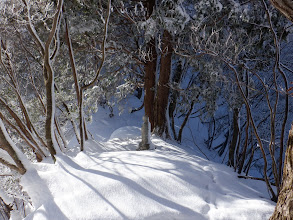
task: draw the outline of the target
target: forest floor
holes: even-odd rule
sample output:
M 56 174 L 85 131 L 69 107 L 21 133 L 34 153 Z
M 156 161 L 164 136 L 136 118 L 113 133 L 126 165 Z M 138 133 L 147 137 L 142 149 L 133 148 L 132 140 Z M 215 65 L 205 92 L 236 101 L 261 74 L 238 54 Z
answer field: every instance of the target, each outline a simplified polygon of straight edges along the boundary
M 55 164 L 48 160 L 34 165 L 21 179 L 21 183 L 24 189 L 30 196 L 32 200 L 31 213 L 24 219 L 29 220 L 63 220 L 67 219 L 74 220 L 132 219 L 147 219 L 218 220 L 222 219 L 229 220 L 257 220 L 268 219 L 273 212 L 275 204 L 269 198 L 265 185 L 262 181 L 239 179 L 232 169 L 222 164 L 215 163 L 200 157 L 198 153 L 190 148 L 152 136 L 151 141 L 151 151 L 135 151 L 140 141 L 140 131 L 141 117 L 140 113 L 125 117 L 126 114 L 110 118 L 103 108 L 94 118 L 89 128 L 93 138 L 87 142 L 84 152 L 79 152 L 77 144 L 73 139 L 70 143 L 66 153 L 59 153 Z

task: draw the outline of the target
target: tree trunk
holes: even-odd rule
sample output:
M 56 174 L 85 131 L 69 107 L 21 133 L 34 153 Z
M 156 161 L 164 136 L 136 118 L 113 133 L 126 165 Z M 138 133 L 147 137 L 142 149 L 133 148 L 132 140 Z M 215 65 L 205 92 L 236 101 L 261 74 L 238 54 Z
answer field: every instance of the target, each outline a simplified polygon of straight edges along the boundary
M 289 220 L 293 219 L 293 124 L 291 125 L 291 129 L 289 132 L 287 147 L 284 164 L 283 174 L 282 187 L 278 197 L 278 201 L 274 212 L 270 219 L 271 220 Z
M 291 123 L 291 130 L 290 128 L 285 158 L 283 172 L 282 185 L 281 190 L 278 197 L 278 201 L 274 212 L 270 220 L 286 220 L 293 219 L 293 126 Z M 271 0 L 271 3 L 284 15 L 293 22 L 293 4 L 292 0 Z
M 15 164 L 15 165 L 5 161 L 4 159 L 0 158 L 1 159 L 0 163 L 1 163 L 8 166 L 9 168 L 14 170 L 18 172 L 22 175 L 26 173 L 26 170 L 23 164 L 19 158 L 14 148 L 13 149 L 12 143 L 13 143 L 7 132 L 5 127 L 1 119 L 0 120 L 0 148 L 6 151 L 13 160 Z
M 192 102 L 189 110 L 186 115 L 182 124 L 178 133 L 178 136 L 177 141 L 181 143 L 183 130 L 188 120 L 190 115 L 192 112 L 194 106 L 194 102 Z
M 139 148 L 136 150 L 149 150 L 150 146 L 149 137 L 150 139 L 149 135 L 150 131 L 149 133 L 149 122 L 148 117 L 144 115 L 143 118 L 143 124 L 141 130 L 142 136 L 142 140 L 139 144 Z
M 291 0 L 271 0 L 272 5 L 276 8 L 284 15 L 290 20 L 293 22 L 293 1 Z
M 163 136 L 164 133 L 167 136 L 169 136 L 168 130 L 167 119 L 167 109 L 169 101 L 169 85 L 171 69 L 172 53 L 173 48 L 172 47 L 172 42 L 171 44 L 172 37 L 170 33 L 166 30 L 164 30 L 162 41 L 163 42 L 161 59 L 160 72 L 159 82 L 158 82 L 156 98 L 155 105 L 155 128 L 154 128 L 156 132 L 159 136 Z
M 147 48 L 146 48 L 149 54 L 149 58 L 145 62 L 144 69 L 145 67 L 144 87 L 145 93 L 144 98 L 144 102 L 145 114 L 149 119 L 149 121 L 151 125 L 151 131 L 153 131 L 155 123 L 154 120 L 154 108 L 155 94 L 156 72 L 157 60 L 156 43 L 154 38 L 152 38 L 147 44 Z M 154 9 L 155 5 L 155 0 L 152 0 L 148 1 L 143 1 L 143 3 L 147 10 L 146 18 L 148 19 L 151 15 Z
M 79 96 L 80 101 L 78 102 L 79 106 L 80 126 L 80 135 L 81 143 L 80 150 L 83 151 L 85 142 L 87 140 L 86 125 L 84 121 L 83 112 L 83 96 L 85 91 L 90 88 L 93 87 L 98 80 L 99 77 L 105 62 L 106 56 L 106 44 L 108 29 L 110 15 L 112 6 L 111 5 L 111 0 L 108 0 L 107 7 L 107 14 L 105 18 L 104 26 L 103 39 L 101 46 L 102 56 L 100 65 L 95 74 L 95 77 L 87 84 L 80 86 L 80 94 L 79 92 L 80 98 Z
M 56 13 L 54 16 L 52 27 L 44 48 L 44 78 L 46 94 L 46 110 L 45 131 L 45 135 L 49 151 L 54 162 L 56 161 L 55 157 L 56 153 L 54 146 L 54 128 L 55 108 L 55 103 L 54 80 L 54 71 L 51 65 L 51 59 L 54 59 L 54 55 L 51 56 L 50 46 L 55 35 L 59 35 L 58 30 L 59 30 L 61 13 L 62 13 L 63 0 L 59 0 Z M 59 45 L 57 41 L 57 46 Z
M 9 220 L 10 218 L 10 212 L 12 211 L 12 207 L 11 206 L 6 204 L 2 198 L 0 196 L 0 219 L 5 220 Z
M 84 124 L 84 120 L 83 111 L 84 113 L 83 106 L 83 89 L 80 89 L 80 93 L 79 108 L 79 116 L 80 132 L 80 151 L 83 151 L 84 150 L 85 140 L 84 135 L 85 137 L 85 133 L 84 128 L 85 130 Z
M 45 78 L 46 98 L 47 103 L 46 104 L 46 114 L 45 127 L 45 131 L 46 143 L 49 151 L 55 163 L 55 159 L 56 151 L 54 147 L 54 141 L 53 143 L 54 133 L 54 128 L 55 108 L 54 88 L 54 75 L 52 70 L 51 72 L 51 67 L 47 67 L 44 71 Z M 47 71 L 48 73 L 47 68 L 49 68 L 50 72 L 48 75 Z M 49 66 L 49 62 L 47 65 Z
M 155 92 L 156 74 L 157 54 L 156 50 L 155 41 L 153 38 L 148 44 L 147 47 L 150 54 L 150 59 L 145 62 L 145 68 L 144 87 L 145 93 L 144 100 L 145 114 L 149 119 L 151 126 L 151 131 L 153 131 L 155 123 L 154 120 L 154 110 Z
M 238 120 L 239 109 L 238 108 L 234 108 L 233 111 L 233 134 L 231 143 L 229 149 L 229 155 L 228 166 L 234 167 L 235 164 L 234 163 L 235 157 L 234 157 L 237 144 L 238 140 L 239 133 Z
M 177 105 L 177 98 L 179 94 L 178 94 L 179 92 L 175 90 L 172 90 L 171 93 L 170 97 L 169 110 L 169 117 L 171 120 L 170 125 L 171 123 L 171 127 L 173 134 L 174 139 L 177 140 L 177 136 L 175 128 L 174 115 L 175 110 Z M 178 61 L 178 64 L 175 72 L 172 78 L 172 83 L 179 84 L 181 80 L 183 71 L 181 61 Z

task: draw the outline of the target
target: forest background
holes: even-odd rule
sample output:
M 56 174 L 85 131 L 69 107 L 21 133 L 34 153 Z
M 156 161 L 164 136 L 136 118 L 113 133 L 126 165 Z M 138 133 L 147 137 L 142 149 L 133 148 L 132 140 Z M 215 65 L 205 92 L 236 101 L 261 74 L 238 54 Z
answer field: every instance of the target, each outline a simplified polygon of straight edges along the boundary
M 196 145 L 197 134 L 191 131 L 187 134 L 188 124 L 199 121 L 206 126 L 208 133 L 201 147 L 217 153 L 215 160 L 231 166 L 242 178 L 257 178 L 265 182 L 272 200 L 276 202 L 282 188 L 282 177 L 287 138 L 292 116 L 292 110 L 289 105 L 292 68 L 292 24 L 284 17 L 266 0 L 254 1 L 229 0 L 189 1 L 176 0 L 148 1 L 94 1 L 90 0 L 76 1 L 66 1 L 2 0 L 1 4 L 0 29 L 1 42 L 0 63 L 1 72 L 0 91 L 0 139 L 1 187 L 6 194 L 10 194 L 23 201 L 24 195 L 19 184 L 20 177 L 26 173 L 28 164 L 41 161 L 50 156 L 54 162 L 56 153 L 66 151 L 68 140 L 75 138 L 83 152 L 85 143 L 90 137 L 86 126 L 91 122 L 92 116 L 100 107 L 109 108 L 109 117 L 115 117 L 112 110 L 117 106 L 124 112 L 127 98 L 134 95 L 143 101 L 143 106 L 134 106 L 129 112 L 144 111 L 150 123 L 151 132 L 160 137 L 174 140 L 180 143 L 185 138 L 192 139 L 191 144 Z M 10 209 L 8 204 L 1 200 L 8 213 Z

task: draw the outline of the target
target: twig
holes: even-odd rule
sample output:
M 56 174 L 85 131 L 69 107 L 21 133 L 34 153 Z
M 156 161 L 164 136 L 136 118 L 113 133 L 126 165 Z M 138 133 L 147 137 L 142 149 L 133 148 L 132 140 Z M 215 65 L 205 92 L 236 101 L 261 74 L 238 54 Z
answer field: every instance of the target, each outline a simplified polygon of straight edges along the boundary
M 265 183 L 265 179 L 263 178 L 254 177 L 250 176 L 244 176 L 238 175 L 238 178 L 249 179 L 257 180 L 264 181 Z M 276 184 L 275 183 L 271 183 L 271 185 L 276 186 Z

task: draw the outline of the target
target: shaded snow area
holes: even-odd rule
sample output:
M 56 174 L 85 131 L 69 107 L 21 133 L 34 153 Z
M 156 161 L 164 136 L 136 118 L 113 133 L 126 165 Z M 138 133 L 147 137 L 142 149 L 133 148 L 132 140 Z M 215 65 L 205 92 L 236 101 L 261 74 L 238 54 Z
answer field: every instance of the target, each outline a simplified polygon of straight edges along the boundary
M 55 165 L 48 161 L 36 164 L 22 177 L 21 184 L 31 197 L 34 210 L 24 219 L 29 220 L 63 220 L 68 219 L 72 220 L 135 219 L 152 219 L 162 220 L 166 219 L 199 220 L 206 219 L 245 220 L 257 220 L 268 219 L 273 211 L 275 204 L 269 200 L 264 182 L 252 180 L 238 179 L 236 173 L 229 167 L 206 160 L 196 155 L 194 151 L 171 142 L 166 142 L 156 137 L 152 137 L 152 150 L 146 151 L 135 151 L 140 141 L 140 128 L 124 121 L 111 119 L 113 123 L 99 121 L 92 125 L 90 129 L 95 139 L 87 142 L 84 152 L 79 152 L 77 147 L 69 149 L 68 155 L 59 154 Z M 107 123 L 112 129 L 110 134 L 106 134 Z M 105 136 L 99 138 L 94 135 L 94 131 Z M 137 124 L 142 123 L 137 117 Z

